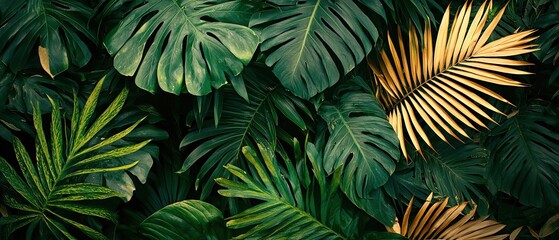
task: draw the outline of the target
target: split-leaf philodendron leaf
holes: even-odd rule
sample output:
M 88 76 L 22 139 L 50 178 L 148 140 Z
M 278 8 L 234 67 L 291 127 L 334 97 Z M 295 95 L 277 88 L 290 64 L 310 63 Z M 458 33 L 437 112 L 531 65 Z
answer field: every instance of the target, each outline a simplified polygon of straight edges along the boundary
M 158 86 L 164 91 L 178 95 L 186 89 L 191 94 L 199 96 L 207 94 L 211 91 L 212 87 L 218 88 L 227 83 L 227 79 L 238 75 L 251 60 L 259 41 L 257 34 L 249 28 L 241 25 L 247 14 L 251 14 L 252 5 L 239 1 L 205 1 L 183 0 L 151 0 L 135 7 L 105 39 L 105 45 L 111 55 L 114 55 L 114 66 L 121 74 L 134 77 L 137 86 L 154 94 Z

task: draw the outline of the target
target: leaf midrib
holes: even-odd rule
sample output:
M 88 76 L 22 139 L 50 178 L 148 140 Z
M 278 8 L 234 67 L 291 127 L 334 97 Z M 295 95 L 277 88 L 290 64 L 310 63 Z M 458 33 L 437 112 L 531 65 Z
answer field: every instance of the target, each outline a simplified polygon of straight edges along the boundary
M 335 107 L 334 107 L 338 115 L 339 119 L 341 119 L 344 125 L 344 126 L 348 131 L 353 141 L 357 147 L 361 156 L 365 156 L 364 150 L 363 149 L 356 138 L 355 134 L 353 133 L 352 129 L 349 125 L 349 123 L 344 117 L 344 116 L 337 106 Z
M 242 134 L 241 140 L 239 142 L 239 146 L 236 148 L 238 149 L 235 157 L 237 160 L 241 154 L 242 156 L 242 149 L 245 144 L 245 140 L 248 135 L 248 132 L 254 122 L 255 117 L 260 110 L 260 109 L 264 104 L 264 103 L 268 101 L 268 97 L 272 95 L 274 91 L 266 91 L 265 95 L 255 109 L 251 115 L 249 120 L 247 122 L 247 126 L 244 130 Z
M 177 1 L 170 1 L 177 7 L 179 11 L 178 12 L 182 13 L 187 23 L 195 30 L 194 34 L 196 35 L 200 32 L 194 23 L 192 22 L 190 17 L 183 9 L 178 3 Z
M 335 231 L 329 227 L 324 223 L 320 222 L 319 220 L 309 213 L 293 205 L 279 197 L 273 194 L 266 189 L 266 191 L 261 191 L 261 193 L 271 196 L 268 198 L 270 202 L 274 201 L 287 206 L 287 207 L 293 211 L 297 212 L 301 215 L 305 216 L 305 217 L 310 219 L 318 225 L 324 228 L 328 231 L 341 239 L 347 239 L 347 238 Z
M 307 40 L 310 34 L 309 35 L 310 29 L 311 29 L 314 22 L 315 16 L 318 9 L 322 0 L 317 0 L 317 1 L 309 18 L 305 32 L 299 51 L 297 55 L 297 59 L 293 64 L 295 67 L 291 73 L 291 79 L 294 79 L 294 75 L 296 74 L 298 68 L 299 68 L 304 49 L 305 49 Z
M 464 178 L 450 166 L 447 162 L 443 161 L 441 157 L 436 156 L 429 152 L 425 153 L 431 156 L 431 159 L 435 159 L 436 161 L 442 169 L 446 169 L 446 173 L 447 172 L 452 176 L 454 176 L 454 179 L 458 179 L 464 183 L 468 183 L 469 184 L 464 184 L 465 187 L 468 188 L 467 186 L 473 184 Z M 433 176 L 436 176 L 438 174 L 433 174 Z
M 325 224 L 321 222 L 316 218 L 307 212 L 300 209 L 278 198 L 277 199 L 278 201 L 283 204 L 288 206 L 295 211 L 304 216 L 311 219 L 314 222 L 328 231 L 332 233 L 336 236 L 340 238 L 345 240 L 346 238 L 342 235 L 338 233 L 329 227 Z
M 525 148 L 523 149 L 527 149 L 528 154 L 527 154 L 529 158 L 527 162 L 532 163 L 537 160 L 534 156 L 532 149 L 526 140 L 525 134 L 522 130 L 521 125 L 518 119 L 518 114 L 517 116 L 513 118 L 514 127 L 516 128 L 520 139 L 520 144 Z

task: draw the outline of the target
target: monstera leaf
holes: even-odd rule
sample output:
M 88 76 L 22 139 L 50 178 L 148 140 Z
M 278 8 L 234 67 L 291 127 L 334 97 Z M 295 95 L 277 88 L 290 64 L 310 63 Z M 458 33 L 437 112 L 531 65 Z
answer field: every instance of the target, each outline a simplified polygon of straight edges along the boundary
M 341 187 L 344 192 L 356 205 L 384 222 L 392 221 L 393 217 L 380 217 L 385 215 L 384 208 L 371 208 L 370 204 L 364 203 L 372 198 L 377 199 L 376 204 L 383 201 L 379 188 L 387 182 L 390 175 L 394 172 L 400 156 L 397 138 L 383 111 L 372 94 L 359 91 L 352 87 L 352 81 L 339 87 L 339 100 L 323 104 L 319 110 L 319 114 L 327 123 L 331 134 L 325 147 L 324 158 L 324 167 L 327 173 L 332 173 L 336 168 L 343 166 L 343 171 Z
M 82 67 L 88 63 L 91 57 L 86 41 L 96 42 L 95 37 L 87 26 L 88 20 L 93 10 L 80 1 L 56 0 L 31 0 L 29 1 L 13 1 L 3 2 L 0 6 L 2 14 L 0 21 L 0 57 L 2 62 L 9 65 L 13 71 L 18 71 L 27 65 L 34 45 L 39 41 L 38 54 L 43 69 L 52 77 L 68 69 L 70 63 L 78 67 Z
M 194 95 L 204 95 L 210 92 L 212 87 L 218 88 L 227 83 L 227 79 L 239 74 L 252 58 L 258 44 L 258 36 L 250 28 L 240 25 L 254 11 L 253 6 L 245 1 L 222 1 L 178 0 L 149 0 L 135 6 L 120 23 L 105 39 L 105 45 L 111 55 L 114 55 L 114 67 L 123 75 L 132 76 L 136 73 L 135 81 L 137 86 L 152 93 L 157 90 L 157 84 L 165 91 L 179 95 L 184 89 Z
M 268 53 L 266 60 L 267 65 L 273 67 L 274 72 L 284 86 L 298 96 L 308 99 L 339 81 L 341 77 L 354 68 L 358 63 L 362 61 L 372 48 L 372 42 L 377 40 L 378 34 L 376 27 L 354 1 L 310 0 L 308 1 L 297 1 L 297 5 L 275 6 L 255 14 L 251 19 L 250 24 L 251 28 L 260 29 L 260 35 L 262 39 L 261 49 Z
M 93 239 L 107 239 L 103 234 L 87 225 L 85 220 L 91 217 L 104 219 L 116 222 L 116 216 L 110 209 L 91 203 L 110 198 L 120 196 L 117 192 L 102 186 L 83 182 L 83 176 L 90 174 L 124 170 L 134 167 L 139 161 L 107 167 L 102 163 L 111 161 L 115 158 L 134 153 L 146 145 L 150 140 L 124 146 L 103 152 L 94 152 L 119 140 L 130 133 L 143 119 L 143 118 L 128 126 L 123 130 L 107 137 L 104 141 L 92 145 L 88 145 L 92 138 L 110 122 L 120 111 L 127 97 L 128 90 L 124 89 L 106 109 L 103 113 L 99 115 L 93 121 L 93 117 L 104 79 L 102 79 L 96 86 L 82 109 L 75 103 L 69 127 L 63 123 L 62 114 L 57 103 L 51 99 L 52 109 L 52 117 L 50 123 L 50 131 L 44 131 L 42 116 L 39 109 L 35 107 L 33 113 L 34 122 L 37 135 L 35 148 L 36 156 L 35 162 L 31 157 L 20 140 L 15 137 L 13 142 L 17 161 L 23 178 L 18 173 L 6 160 L 0 158 L 0 171 L 14 191 L 3 196 L 6 205 L 15 210 L 15 214 L 0 218 L 0 225 L 7 226 L 2 234 L 5 239 L 17 229 L 27 226 L 27 238 L 32 238 L 37 230 L 41 236 L 49 238 L 48 233 L 54 238 L 60 239 L 64 238 L 73 239 L 80 232 Z
M 411 142 L 415 150 L 421 152 L 420 138 L 432 149 L 431 139 L 427 137 L 426 124 L 442 141 L 447 141 L 448 135 L 460 139 L 457 134 L 470 138 L 460 123 L 472 129 L 487 128 L 483 120 L 494 121 L 486 111 L 504 114 L 485 99 L 488 96 L 505 103 L 509 103 L 506 99 L 483 85 L 494 84 L 505 86 L 523 87 L 527 85 L 509 78 L 504 74 L 525 75 L 530 73 L 515 68 L 531 64 L 523 61 L 508 59 L 507 57 L 533 52 L 537 50 L 530 42 L 536 38 L 532 36 L 534 30 L 518 32 L 488 43 L 487 41 L 497 25 L 506 8 L 499 11 L 489 25 L 484 29 L 492 4 L 483 3 L 472 18 L 472 3 L 467 3 L 458 12 L 450 25 L 450 8 L 445 12 L 436 38 L 432 37 L 430 24 L 425 27 L 422 40 L 414 28 L 410 29 L 406 40 L 399 31 L 397 43 L 388 38 L 388 49 L 382 51 L 378 60 L 378 67 L 371 61 L 371 65 L 376 77 L 377 97 L 387 112 L 388 118 L 397 133 L 403 153 L 407 158 L 406 140 Z
M 521 204 L 541 207 L 546 206 L 557 206 L 559 197 L 559 184 L 556 180 L 559 176 L 559 130 L 559 118 L 546 108 L 546 104 L 532 103 L 521 108 L 512 116 L 496 128 L 491 131 L 488 141 L 488 147 L 491 151 L 493 160 L 489 166 L 489 176 L 499 190 L 518 198 Z
M 10 110 L 7 106 L 8 99 L 9 95 L 12 91 L 14 83 L 16 80 L 16 75 L 10 71 L 6 65 L 0 63 L 0 138 L 12 143 L 13 135 L 13 131 L 24 131 L 30 134 L 34 133 L 33 132 L 32 128 L 21 114 Z
M 51 111 L 51 106 L 47 96 L 52 98 L 60 103 L 64 110 L 72 110 L 73 100 L 72 94 L 78 90 L 78 83 L 70 79 L 65 79 L 61 77 L 55 81 L 54 81 L 46 76 L 35 75 L 27 77 L 23 77 L 18 74 L 13 82 L 8 99 L 8 108 L 17 110 L 17 111 L 25 113 L 33 113 L 32 105 L 37 104 L 42 113 L 47 113 Z

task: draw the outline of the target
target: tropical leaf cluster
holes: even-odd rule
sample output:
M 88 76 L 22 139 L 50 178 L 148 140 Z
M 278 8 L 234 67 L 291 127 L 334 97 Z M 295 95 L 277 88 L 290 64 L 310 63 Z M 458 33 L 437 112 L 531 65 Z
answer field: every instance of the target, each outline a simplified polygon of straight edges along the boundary
M 465 2 L 445 0 L 342 0 L 88 0 L 24 0 L 0 2 L 0 239 L 488 239 L 558 239 L 559 193 L 559 124 L 558 37 L 559 5 L 552 0 L 474 0 Z

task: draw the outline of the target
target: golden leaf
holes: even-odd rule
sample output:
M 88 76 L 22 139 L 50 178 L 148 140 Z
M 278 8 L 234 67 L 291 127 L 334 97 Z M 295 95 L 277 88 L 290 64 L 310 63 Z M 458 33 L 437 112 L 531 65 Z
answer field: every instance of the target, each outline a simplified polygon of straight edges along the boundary
M 509 235 L 507 234 L 496 234 L 506 226 L 485 217 L 476 220 L 472 220 L 477 208 L 476 204 L 465 216 L 462 212 L 468 204 L 468 202 L 464 202 L 456 206 L 446 208 L 449 199 L 448 197 L 441 201 L 431 204 L 433 195 L 431 192 L 426 201 L 411 220 L 413 201 L 413 196 L 410 201 L 403 218 L 401 227 L 397 218 L 393 227 L 386 227 L 388 231 L 397 233 L 411 239 L 504 239 Z
M 423 43 L 421 47 L 418 33 L 413 27 L 409 30 L 407 42 L 399 30 L 396 43 L 389 36 L 387 49 L 381 52 L 377 63 L 368 62 L 375 76 L 376 95 L 386 111 L 389 121 L 398 135 L 404 156 L 409 159 L 405 144 L 408 140 L 421 155 L 420 139 L 432 148 L 431 141 L 427 138 L 425 124 L 443 141 L 448 142 L 445 133 L 461 141 L 457 134 L 467 138 L 466 127 L 471 129 L 488 128 L 485 121 L 495 122 L 486 111 L 506 115 L 484 99 L 488 96 L 508 104 L 512 104 L 497 93 L 487 88 L 483 84 L 492 84 L 517 87 L 526 87 L 527 85 L 503 75 L 525 75 L 530 73 L 517 68 L 531 63 L 505 58 L 539 50 L 530 42 L 537 38 L 532 36 L 533 30 L 518 32 L 487 43 L 487 41 L 504 13 L 505 8 L 501 9 L 486 28 L 485 25 L 492 5 L 491 1 L 482 4 L 472 19 L 472 3 L 466 3 L 455 16 L 451 24 L 449 7 L 445 13 L 435 39 L 432 35 L 431 26 L 427 24 L 423 33 Z

